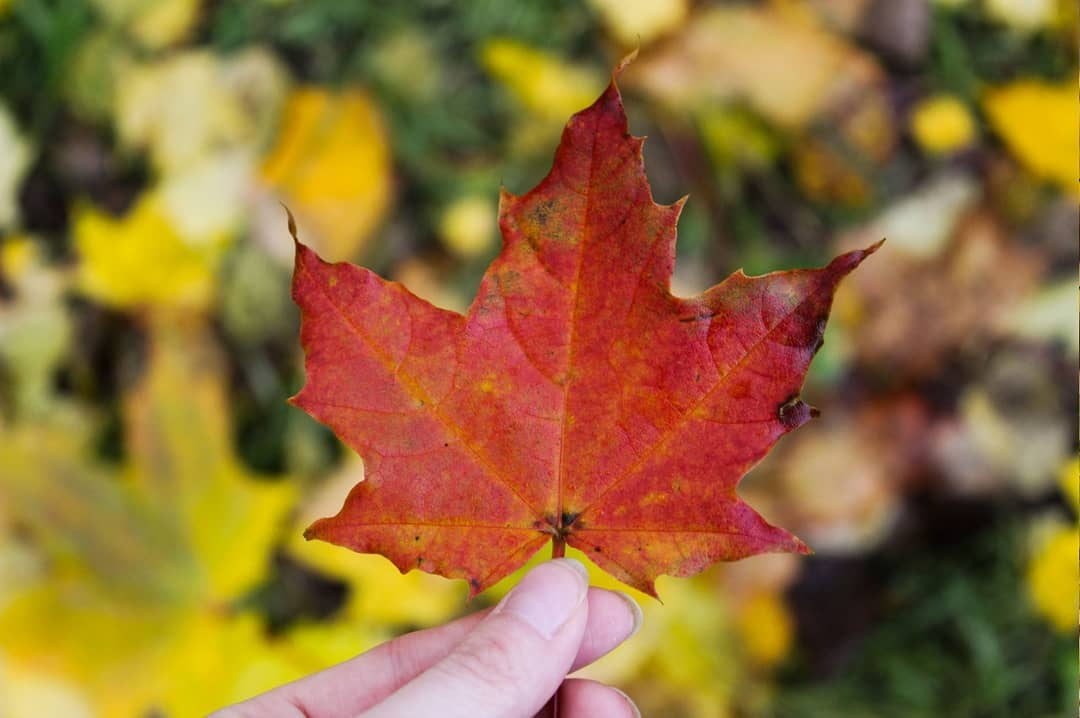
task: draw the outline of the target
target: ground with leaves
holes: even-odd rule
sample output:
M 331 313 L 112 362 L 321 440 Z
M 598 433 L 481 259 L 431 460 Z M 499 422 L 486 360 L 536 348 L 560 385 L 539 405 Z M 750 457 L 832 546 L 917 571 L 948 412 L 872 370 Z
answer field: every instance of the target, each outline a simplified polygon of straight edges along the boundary
M 313 518 L 332 515 L 365 470 L 357 456 L 285 400 L 303 384 L 297 313 L 288 298 L 292 250 L 279 201 L 294 210 L 303 236 L 325 259 L 361 262 L 442 307 L 463 311 L 497 250 L 496 205 L 501 185 L 520 195 L 546 174 L 564 121 L 603 91 L 609 69 L 630 49 L 641 50 L 621 82 L 634 135 L 649 135 L 644 160 L 658 203 L 691 196 L 680 219 L 673 292 L 689 297 L 741 266 L 749 273 L 811 265 L 887 237 L 889 242 L 838 291 L 829 328 L 803 394 L 823 415 L 784 440 L 743 482 L 742 498 L 815 549 L 814 557 L 764 556 L 718 567 L 690 580 L 661 577 L 639 636 L 588 671 L 629 691 L 648 716 L 1059 716 L 1075 705 L 1077 586 L 1077 221 L 1076 4 L 1054 0 L 826 0 L 735 3 L 676 0 L 368 4 L 279 0 L 0 0 L 0 146 L 0 717 L 194 715 L 353 655 L 388 637 L 487 605 L 505 592 L 516 574 L 468 603 L 466 586 L 301 538 Z

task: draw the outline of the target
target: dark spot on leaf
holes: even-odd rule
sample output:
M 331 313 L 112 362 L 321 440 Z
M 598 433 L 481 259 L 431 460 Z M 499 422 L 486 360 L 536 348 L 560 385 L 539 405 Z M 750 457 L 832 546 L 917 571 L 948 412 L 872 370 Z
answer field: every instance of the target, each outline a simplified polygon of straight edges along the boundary
M 556 204 L 554 200 L 548 199 L 536 205 L 533 210 L 533 216 L 538 224 L 542 226 L 546 225 L 550 220 L 552 214 L 556 212 Z
M 823 346 L 824 340 L 824 334 L 827 323 L 826 319 L 823 316 L 818 322 L 815 328 L 813 338 L 811 342 L 811 350 L 815 353 Z
M 778 406 L 777 413 L 778 419 L 785 428 L 789 430 L 795 429 L 805 423 L 811 418 L 818 416 L 820 412 L 815 408 L 808 405 L 797 396 L 792 396 Z
M 415 535 L 414 537 L 414 541 L 418 542 L 420 540 L 420 536 L 419 535 Z

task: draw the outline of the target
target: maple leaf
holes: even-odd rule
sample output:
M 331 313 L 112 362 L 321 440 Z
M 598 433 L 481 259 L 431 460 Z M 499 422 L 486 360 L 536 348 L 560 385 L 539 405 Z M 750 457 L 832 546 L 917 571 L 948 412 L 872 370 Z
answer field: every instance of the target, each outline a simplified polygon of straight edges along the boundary
M 569 544 L 621 581 L 655 596 L 654 579 L 661 574 L 690 576 L 712 563 L 772 551 L 809 552 L 802 541 L 769 524 L 735 494 L 738 481 L 782 435 L 804 423 L 816 412 L 797 398 L 810 360 L 819 346 L 836 285 L 875 247 L 838 256 L 828 267 L 749 277 L 739 272 L 697 297 L 679 298 L 669 293 L 677 220 L 684 200 L 664 207 L 653 202 L 641 158 L 642 139 L 631 136 L 615 80 L 594 104 L 569 120 L 549 176 L 520 198 L 503 191 L 498 215 L 505 245 L 487 271 L 467 315 L 441 310 L 368 270 L 346 263 L 328 264 L 297 240 L 293 295 L 302 312 L 301 338 L 306 354 L 307 384 L 291 401 L 331 428 L 365 459 L 366 477 L 353 488 L 337 516 L 313 522 L 305 535 L 390 559 L 403 573 L 413 568 L 467 580 L 474 595 L 520 566 L 549 539 L 556 556 Z

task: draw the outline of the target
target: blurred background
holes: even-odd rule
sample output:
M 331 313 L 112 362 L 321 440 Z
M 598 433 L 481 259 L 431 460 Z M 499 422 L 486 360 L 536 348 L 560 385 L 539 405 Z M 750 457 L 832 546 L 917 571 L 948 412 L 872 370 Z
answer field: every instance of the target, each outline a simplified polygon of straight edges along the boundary
M 1077 3 L 1066 0 L 830 0 L 723 3 L 685 0 L 613 0 L 345 2 L 318 0 L 0 0 L 0 716 L 194 716 L 354 655 L 389 637 L 490 605 L 508 583 L 467 604 L 464 585 L 416 572 L 401 577 L 387 560 L 302 541 L 301 530 L 313 517 L 333 514 L 363 471 L 359 458 L 286 400 L 303 383 L 297 312 L 288 297 L 292 247 L 280 201 L 296 213 L 301 236 L 328 259 L 362 262 L 442 307 L 465 309 L 499 243 L 495 218 L 499 185 L 524 193 L 546 174 L 564 121 L 597 97 L 619 57 L 641 47 L 621 83 L 658 202 L 691 195 L 681 220 L 675 291 L 691 295 L 743 266 L 749 274 L 815 264 L 887 236 L 885 248 L 844 283 L 804 395 L 823 416 L 787 438 L 742 484 L 745 498 L 815 548 L 814 557 L 766 556 L 717 567 L 695 578 L 660 581 L 664 605 L 644 597 L 644 631 L 588 672 L 624 688 L 650 717 L 1062 717 L 1076 709 L 1078 560 L 1077 375 L 1078 162 Z

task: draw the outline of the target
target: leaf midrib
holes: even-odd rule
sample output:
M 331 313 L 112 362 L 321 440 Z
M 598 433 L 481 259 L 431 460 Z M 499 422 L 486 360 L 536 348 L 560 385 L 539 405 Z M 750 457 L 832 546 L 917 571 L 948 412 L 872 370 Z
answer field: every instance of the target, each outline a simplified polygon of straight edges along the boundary
M 596 139 L 598 120 L 596 120 L 590 134 L 589 165 L 587 175 L 587 190 L 584 195 L 584 209 L 582 213 L 582 235 L 577 265 L 571 287 L 573 295 L 573 305 L 570 317 L 567 351 L 566 380 L 562 387 L 563 393 L 558 464 L 556 471 L 557 482 L 556 505 L 554 519 L 558 524 L 558 529 L 562 528 L 563 507 L 564 463 L 568 423 L 568 411 L 571 386 L 575 380 L 573 376 L 576 329 L 581 297 L 580 282 L 587 242 L 589 235 L 589 217 L 592 203 L 593 173 L 595 166 Z

